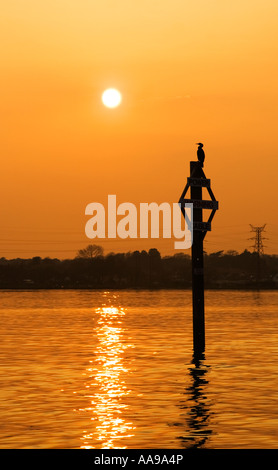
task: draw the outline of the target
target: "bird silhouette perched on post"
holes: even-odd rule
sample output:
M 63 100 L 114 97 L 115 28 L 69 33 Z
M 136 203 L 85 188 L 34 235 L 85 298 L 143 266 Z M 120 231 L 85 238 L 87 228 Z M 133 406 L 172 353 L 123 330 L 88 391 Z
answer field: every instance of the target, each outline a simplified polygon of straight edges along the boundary
M 198 161 L 201 163 L 201 167 L 205 166 L 204 165 L 205 155 L 203 148 L 203 144 L 202 143 L 198 143 L 195 145 L 198 145 L 197 154 Z

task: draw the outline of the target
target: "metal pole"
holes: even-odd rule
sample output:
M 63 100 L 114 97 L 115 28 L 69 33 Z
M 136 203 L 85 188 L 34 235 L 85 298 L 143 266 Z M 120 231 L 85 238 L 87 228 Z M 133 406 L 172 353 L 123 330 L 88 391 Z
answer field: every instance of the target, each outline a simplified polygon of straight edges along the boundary
M 205 319 L 204 296 L 204 277 L 203 254 L 203 241 L 207 231 L 211 231 L 211 223 L 214 216 L 219 207 L 210 185 L 210 179 L 207 179 L 203 169 L 203 160 L 198 158 L 199 161 L 190 161 L 190 178 L 187 178 L 187 183 L 179 200 L 182 213 L 188 225 L 190 224 L 186 215 L 185 206 L 189 203 L 193 205 L 193 241 L 191 249 L 192 257 L 192 293 L 193 315 L 193 336 L 194 358 L 201 358 L 205 350 Z M 210 209 L 211 213 L 207 221 L 203 221 L 203 209 Z M 210 200 L 203 199 L 203 187 L 209 194 Z M 185 197 L 190 187 L 190 200 Z
M 205 348 L 205 322 L 204 299 L 204 280 L 203 257 L 203 245 L 204 233 L 199 230 L 193 230 L 193 242 L 191 250 L 192 254 L 192 283 L 193 317 L 193 336 L 194 354 L 200 354 L 204 352 Z M 202 171 L 199 162 L 190 162 L 190 177 L 198 178 L 202 176 Z M 191 186 L 191 200 L 202 200 L 202 186 Z M 193 222 L 202 222 L 203 220 L 201 208 L 193 208 Z

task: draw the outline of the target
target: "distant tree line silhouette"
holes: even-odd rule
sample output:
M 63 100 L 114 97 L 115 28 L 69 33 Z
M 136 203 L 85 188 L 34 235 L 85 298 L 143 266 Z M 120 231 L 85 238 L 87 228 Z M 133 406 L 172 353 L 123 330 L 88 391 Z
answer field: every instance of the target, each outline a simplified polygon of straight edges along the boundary
M 155 248 L 148 250 L 136 251 L 125 253 L 110 253 L 104 256 L 102 247 L 95 245 L 91 245 L 79 251 L 74 259 L 60 260 L 56 258 L 48 258 L 34 257 L 30 259 L 24 259 L 18 258 L 9 260 L 5 258 L 0 258 L 0 289 L 105 289 L 109 288 L 122 289 L 128 288 L 149 289 L 165 288 L 174 289 L 191 288 L 191 259 L 190 255 L 179 253 L 169 256 L 161 256 L 160 252 Z M 220 251 L 204 255 L 205 275 L 205 288 L 256 288 L 258 283 L 258 258 L 256 253 L 252 253 L 246 250 L 241 253 L 231 250 L 226 252 Z M 274 289 L 278 288 L 278 255 L 263 255 L 260 260 L 260 287 Z

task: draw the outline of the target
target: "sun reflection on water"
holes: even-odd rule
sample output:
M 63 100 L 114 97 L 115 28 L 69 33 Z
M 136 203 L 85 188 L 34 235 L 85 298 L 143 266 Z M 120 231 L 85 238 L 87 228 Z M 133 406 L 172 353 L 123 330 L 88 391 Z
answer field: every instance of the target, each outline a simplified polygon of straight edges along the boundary
M 128 409 L 128 406 L 123 399 L 132 392 L 127 387 L 125 383 L 124 377 L 129 371 L 124 360 L 124 353 L 127 348 L 133 347 L 133 345 L 126 343 L 123 337 L 124 331 L 122 324 L 122 320 L 126 313 L 121 307 L 103 305 L 101 308 L 96 309 L 96 314 L 98 315 L 97 326 L 95 330 L 98 340 L 98 344 L 95 350 L 95 361 L 89 361 L 93 364 L 86 369 L 88 379 L 86 386 L 87 390 L 92 390 L 90 407 L 85 409 L 92 414 L 91 420 L 94 424 L 92 432 L 84 432 L 82 437 L 83 443 L 81 448 L 126 448 L 120 440 L 127 439 L 133 436 L 134 427 L 132 422 L 126 420 L 123 415 L 124 411 Z

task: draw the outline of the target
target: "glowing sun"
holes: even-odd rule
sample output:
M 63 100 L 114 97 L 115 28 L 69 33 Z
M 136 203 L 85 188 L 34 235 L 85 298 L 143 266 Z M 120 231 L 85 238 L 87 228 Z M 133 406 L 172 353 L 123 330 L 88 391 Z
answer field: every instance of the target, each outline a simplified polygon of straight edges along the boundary
M 106 90 L 105 90 L 102 95 L 102 101 L 105 106 L 109 108 L 114 108 L 120 105 L 122 98 L 121 94 L 118 90 L 111 88 Z

